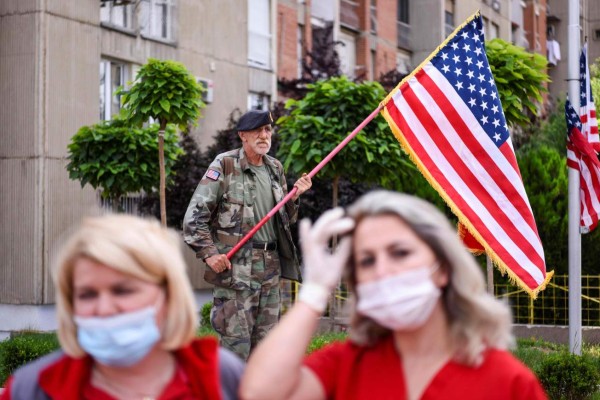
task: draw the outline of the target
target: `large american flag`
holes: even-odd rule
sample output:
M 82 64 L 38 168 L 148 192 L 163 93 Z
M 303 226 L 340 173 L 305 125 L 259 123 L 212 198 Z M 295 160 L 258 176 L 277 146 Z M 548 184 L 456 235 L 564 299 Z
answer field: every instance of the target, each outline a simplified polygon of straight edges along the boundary
M 581 132 L 596 151 L 600 151 L 600 139 L 598 131 L 598 125 L 596 115 L 596 111 L 593 97 L 591 87 L 589 68 L 587 60 L 587 41 L 583 47 L 580 57 L 580 117 L 582 125 Z
M 580 229 L 582 233 L 587 233 L 594 229 L 597 225 L 600 212 L 600 162 L 592 145 L 581 131 L 583 124 L 568 99 L 565 104 L 565 114 L 568 132 L 567 151 L 567 163 L 570 168 L 577 169 L 580 174 L 580 202 L 581 210 Z
M 483 247 L 496 266 L 533 297 L 544 288 L 553 273 L 546 273 L 543 248 L 523 184 L 497 90 L 486 56 L 481 16 L 477 12 L 460 27 L 419 67 L 399 84 L 384 100 L 382 112 L 397 138 L 426 178 L 445 200 L 467 230 Z

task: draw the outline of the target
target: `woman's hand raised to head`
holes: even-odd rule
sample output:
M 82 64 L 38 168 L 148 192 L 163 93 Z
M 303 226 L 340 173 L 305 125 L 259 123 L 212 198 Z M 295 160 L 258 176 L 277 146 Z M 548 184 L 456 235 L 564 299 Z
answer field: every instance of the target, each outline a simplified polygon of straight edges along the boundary
M 351 251 L 351 237 L 342 237 L 336 249 L 331 249 L 329 244 L 332 237 L 343 235 L 351 231 L 354 227 L 354 221 L 350 218 L 344 216 L 344 210 L 340 207 L 327 211 L 312 225 L 308 219 L 302 220 L 299 228 L 304 267 L 304 281 L 299 296 L 299 300 L 305 303 L 318 312 L 323 312 L 326 306 L 328 296 L 331 291 L 338 283 L 343 269 L 347 262 Z

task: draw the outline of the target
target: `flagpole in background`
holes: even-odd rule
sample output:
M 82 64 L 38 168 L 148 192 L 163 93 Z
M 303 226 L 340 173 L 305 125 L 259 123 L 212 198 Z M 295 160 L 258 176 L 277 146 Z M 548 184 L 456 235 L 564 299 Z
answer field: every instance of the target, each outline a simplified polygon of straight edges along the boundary
M 569 296 L 568 300 L 569 306 L 569 347 L 571 353 L 580 355 L 582 340 L 581 317 L 581 245 L 580 222 L 581 218 L 580 209 L 580 180 L 579 171 L 573 168 L 568 168 L 568 248 Z M 580 101 L 579 96 L 580 92 L 579 67 L 580 37 L 580 13 L 579 0 L 569 0 L 568 29 L 568 76 L 569 98 L 575 110 L 579 110 Z

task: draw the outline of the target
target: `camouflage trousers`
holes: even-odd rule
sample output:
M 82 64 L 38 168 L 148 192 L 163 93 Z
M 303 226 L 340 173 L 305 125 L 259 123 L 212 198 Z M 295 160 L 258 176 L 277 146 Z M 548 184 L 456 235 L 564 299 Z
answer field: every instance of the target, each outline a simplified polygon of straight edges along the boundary
M 243 360 L 247 360 L 250 353 L 256 346 L 276 324 L 279 320 L 281 303 L 280 298 L 280 263 L 277 251 L 268 251 L 252 249 L 252 260 L 251 283 L 258 283 L 255 289 L 234 289 L 215 286 L 213 290 L 213 306 L 211 310 L 211 324 L 218 334 L 222 346 L 234 352 Z

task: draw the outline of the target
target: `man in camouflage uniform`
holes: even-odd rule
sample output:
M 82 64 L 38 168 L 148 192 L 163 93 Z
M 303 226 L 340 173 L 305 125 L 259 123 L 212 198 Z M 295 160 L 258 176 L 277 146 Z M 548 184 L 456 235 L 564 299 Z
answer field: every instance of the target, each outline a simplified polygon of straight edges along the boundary
M 231 350 L 246 360 L 254 347 L 279 320 L 280 310 L 280 277 L 300 281 L 300 273 L 296 250 L 292 240 L 290 224 L 296 222 L 298 207 L 298 197 L 312 186 L 310 178 L 305 173 L 294 185 L 298 190 L 292 200 L 287 202 L 230 260 L 225 256 L 269 211 L 287 195 L 287 186 L 281 162 L 267 154 L 271 147 L 272 117 L 268 111 L 250 111 L 240 118 L 237 128 L 243 147 L 218 155 L 213 161 L 197 187 L 189 205 L 183 222 L 184 240 L 206 264 L 204 279 L 213 285 L 213 307 L 211 311 L 211 323 L 219 335 L 222 346 Z

